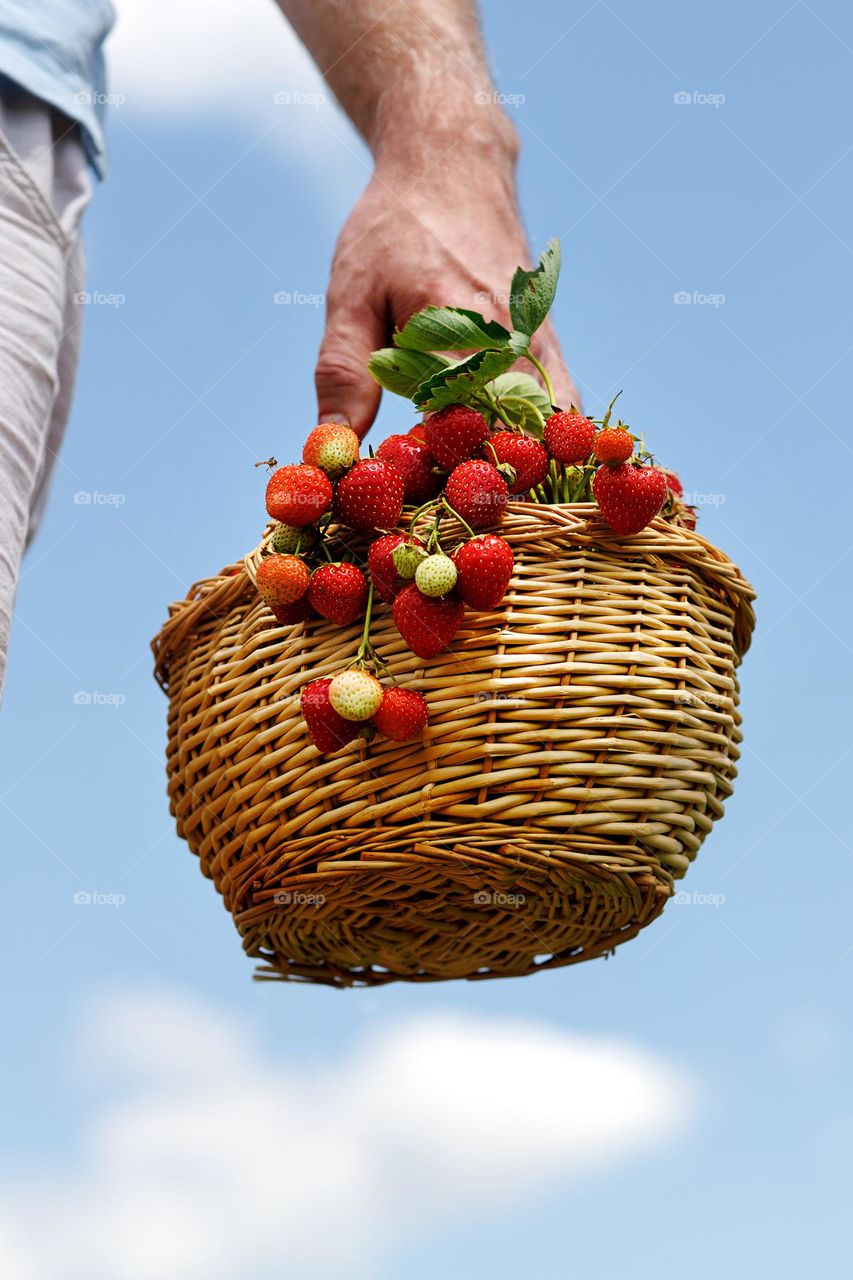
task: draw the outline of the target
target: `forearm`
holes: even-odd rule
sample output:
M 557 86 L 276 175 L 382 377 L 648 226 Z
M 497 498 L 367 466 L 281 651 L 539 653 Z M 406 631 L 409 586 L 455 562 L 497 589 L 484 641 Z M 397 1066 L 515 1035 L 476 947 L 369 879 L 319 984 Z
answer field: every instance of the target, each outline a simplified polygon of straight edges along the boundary
M 443 166 L 444 156 L 452 156 L 465 142 L 466 150 L 487 148 L 496 162 L 513 168 L 517 151 L 516 134 L 494 97 L 474 0 L 309 0 L 277 0 L 334 93 L 382 166 L 416 169 L 425 165 Z

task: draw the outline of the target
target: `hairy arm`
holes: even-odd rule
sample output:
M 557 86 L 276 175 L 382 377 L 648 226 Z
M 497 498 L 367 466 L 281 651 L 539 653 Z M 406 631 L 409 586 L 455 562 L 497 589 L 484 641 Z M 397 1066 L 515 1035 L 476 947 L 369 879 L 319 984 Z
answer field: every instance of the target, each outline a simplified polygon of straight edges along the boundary
M 328 290 L 326 327 L 316 371 L 320 417 L 345 419 L 362 435 L 376 416 L 381 392 L 364 367 L 371 350 L 388 344 L 392 328 L 429 303 L 467 306 L 506 321 L 508 314 L 506 292 L 514 268 L 531 258 L 519 215 L 515 183 L 518 142 L 514 129 L 495 99 L 473 0 L 277 0 L 321 70 L 327 82 L 372 151 L 375 171 L 337 241 Z M 560 403 L 579 403 L 550 325 L 538 333 L 534 352 L 550 371 Z

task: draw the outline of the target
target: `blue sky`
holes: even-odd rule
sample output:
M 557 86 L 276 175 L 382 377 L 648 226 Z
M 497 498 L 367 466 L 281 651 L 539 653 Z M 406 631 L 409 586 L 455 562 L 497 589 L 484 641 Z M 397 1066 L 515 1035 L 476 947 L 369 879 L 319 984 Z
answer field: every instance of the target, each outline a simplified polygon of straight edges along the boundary
M 736 559 L 759 590 L 757 637 L 742 671 L 745 748 L 735 794 L 682 887 L 689 896 L 613 959 L 524 980 L 344 993 L 254 983 L 226 912 L 174 831 L 164 796 L 165 701 L 152 681 L 147 645 L 173 598 L 256 543 L 262 510 L 257 458 L 294 456 L 314 418 L 312 375 L 323 309 L 310 303 L 275 305 L 274 293 L 323 294 L 334 236 L 370 171 L 363 148 L 331 102 L 274 105 L 271 88 L 318 94 L 322 88 L 261 0 L 236 33 L 225 6 L 191 3 L 182 17 L 163 4 L 129 6 L 125 37 L 116 37 L 111 174 L 87 217 L 91 302 L 76 404 L 50 508 L 22 580 L 0 731 L 5 1020 L 0 1236 L 4 1274 L 189 1279 L 195 1264 L 170 1245 L 171 1271 L 129 1244 L 149 1235 L 152 1180 L 184 1206 L 183 1168 L 146 1159 L 144 1133 L 163 1133 L 162 1160 L 200 1080 L 213 1077 L 204 1134 L 187 1137 L 186 1181 L 196 1183 L 208 1139 L 224 1168 L 251 1166 L 268 1130 L 283 1146 L 279 1174 L 286 1236 L 306 1226 L 312 1259 L 344 1277 L 559 1275 L 715 1278 L 723 1272 L 840 1278 L 850 1239 L 849 993 L 853 961 L 846 782 L 850 767 L 850 458 L 844 392 L 853 368 L 849 215 L 853 152 L 847 84 L 853 69 L 853 15 L 841 4 L 543 3 L 524 14 L 502 0 L 486 5 L 485 26 L 499 89 L 522 100 L 511 108 L 522 139 L 521 203 L 534 247 L 561 233 L 566 266 L 554 318 L 589 409 L 599 411 L 621 386 L 625 413 L 693 492 L 706 495 L 701 530 Z M 635 1104 L 596 1154 L 573 1093 L 586 1050 L 601 1055 L 587 1113 L 603 1135 L 625 1090 Z M 288 1238 L 248 1250 L 238 1271 L 247 1280 L 305 1249 Z M 371 1063 L 406 1116 L 399 1151 L 380 1103 L 363 1101 Z M 326 1099 L 364 1178 L 339 1179 Z M 184 1208 L 198 1235 L 217 1239 L 215 1192 Z M 352 1222 L 359 1183 L 388 1195 L 366 1206 L 374 1244 L 360 1240 Z M 45 1269 L 42 1237 L 78 1242 L 79 1260 Z M 452 1129 L 445 1144 L 406 1125 L 420 1108 Z M 409 421 L 403 406 L 385 405 L 373 441 Z M 529 1107 L 541 1093 L 552 1110 L 556 1147 Z M 123 896 L 119 906 L 74 904 L 79 890 Z M 248 1095 L 259 1109 L 242 1130 L 230 1110 Z M 406 1054 L 418 1043 L 434 1070 L 420 1078 Z M 59 1192 L 77 1206 L 66 1222 L 51 1205 Z M 165 1243 L 181 1241 L 181 1226 L 161 1222 Z M 97 1204 L 114 1174 L 117 1201 Z M 252 1238 L 250 1208 L 234 1227 Z M 292 1109 L 264 1108 L 280 1092 Z

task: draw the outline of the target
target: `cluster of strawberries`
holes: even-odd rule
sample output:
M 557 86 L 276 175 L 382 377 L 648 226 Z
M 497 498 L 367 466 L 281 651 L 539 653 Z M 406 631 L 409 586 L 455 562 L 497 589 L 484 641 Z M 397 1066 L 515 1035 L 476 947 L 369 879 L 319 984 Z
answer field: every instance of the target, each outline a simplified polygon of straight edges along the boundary
M 415 691 L 380 682 L 375 673 L 383 666 L 368 640 L 374 599 L 390 604 L 395 625 L 410 650 L 425 660 L 447 650 L 462 623 L 465 609 L 492 610 L 501 603 L 513 572 L 513 551 L 504 538 L 477 530 L 499 523 L 510 496 L 541 502 L 596 500 L 607 523 L 618 534 L 637 533 L 681 493 L 677 476 L 633 460 L 637 441 L 623 426 L 609 427 L 610 410 L 600 424 L 575 411 L 553 413 L 545 422 L 541 440 L 517 428 L 493 430 L 481 411 L 455 403 L 430 414 L 407 434 L 392 435 L 369 458 L 360 458 L 359 437 L 346 425 L 325 422 L 310 432 L 301 463 L 275 469 L 266 486 L 266 510 L 277 523 L 256 575 L 257 589 L 280 623 L 289 625 L 317 616 L 343 627 L 365 618 L 362 642 L 351 666 L 332 678 L 312 681 L 303 691 L 301 705 L 311 739 L 321 752 L 331 752 L 357 736 L 381 735 L 400 742 L 421 735 L 429 717 L 424 698 Z M 366 571 L 352 558 L 332 558 L 329 549 L 340 550 L 342 527 L 367 538 Z M 442 520 L 453 518 L 468 534 L 448 555 L 442 546 Z M 334 522 L 334 538 L 325 536 Z M 406 507 L 405 528 L 399 527 Z

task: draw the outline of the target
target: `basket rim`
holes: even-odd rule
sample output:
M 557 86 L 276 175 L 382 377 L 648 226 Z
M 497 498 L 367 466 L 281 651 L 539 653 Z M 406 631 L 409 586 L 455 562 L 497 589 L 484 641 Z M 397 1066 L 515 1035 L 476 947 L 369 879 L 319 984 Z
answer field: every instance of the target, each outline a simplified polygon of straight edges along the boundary
M 501 522 L 477 533 L 496 531 L 510 540 L 532 538 L 556 526 L 565 530 L 575 545 L 627 557 L 645 556 L 650 559 L 676 558 L 729 599 L 734 609 L 733 645 L 738 663 L 749 648 L 755 623 L 753 602 L 757 593 L 736 564 L 716 545 L 697 532 L 658 516 L 640 533 L 627 537 L 615 534 L 604 521 L 595 503 L 541 504 L 525 501 L 508 502 Z M 168 692 L 170 663 L 192 637 L 199 625 L 211 617 L 224 618 L 233 606 L 245 596 L 253 595 L 256 570 L 268 548 L 276 522 L 269 522 L 260 541 L 239 561 L 224 567 L 218 574 L 197 580 L 184 598 L 169 605 L 169 616 L 150 644 L 155 659 L 154 674 L 163 691 Z

